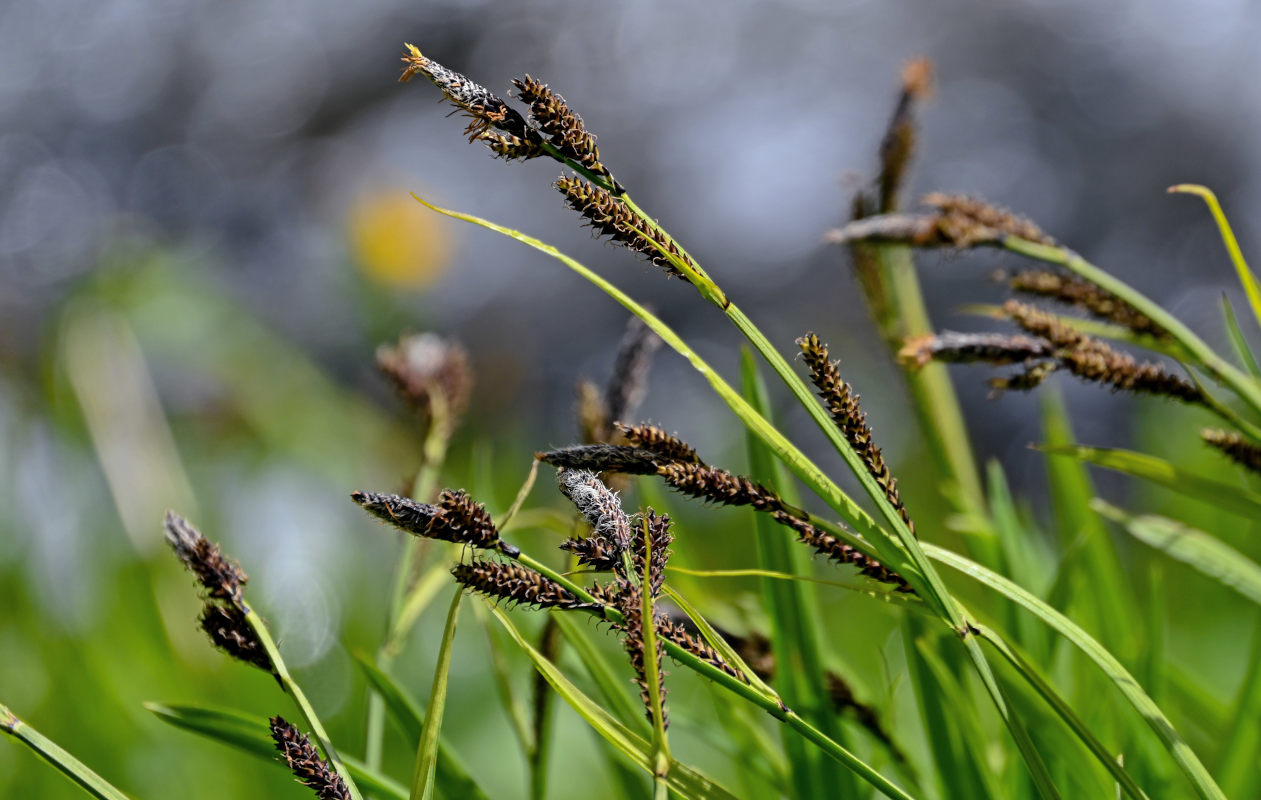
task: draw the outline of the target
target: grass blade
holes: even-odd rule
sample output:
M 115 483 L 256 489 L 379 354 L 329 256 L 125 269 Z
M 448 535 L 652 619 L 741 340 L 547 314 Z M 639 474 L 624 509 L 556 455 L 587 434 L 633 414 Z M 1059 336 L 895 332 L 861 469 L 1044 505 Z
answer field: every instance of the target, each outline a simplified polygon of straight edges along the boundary
M 1091 504 L 1099 513 L 1116 522 L 1135 538 L 1229 587 L 1254 603 L 1261 604 L 1261 566 L 1213 536 L 1172 519 L 1156 515 L 1132 515 L 1099 499 L 1095 499 Z
M 432 687 L 419 741 L 411 791 L 410 800 L 426 800 L 433 796 L 439 738 L 445 707 L 450 671 L 451 655 L 460 606 L 463 596 L 463 587 L 457 587 L 452 599 L 443 633 Z
M 975 579 L 1024 607 L 1066 638 L 1098 666 L 1134 707 L 1152 729 L 1195 788 L 1200 797 L 1213 800 L 1225 800 L 1225 796 L 1196 755 L 1178 733 L 1163 712 L 1142 689 L 1134 678 L 1115 657 L 1086 632 L 1066 617 L 1018 585 L 974 562 L 936 545 L 924 544 L 930 557 Z
M 0 703 L 0 730 L 21 742 L 41 758 L 89 794 L 102 800 L 128 800 L 127 796 L 68 752 L 17 717 L 4 705 Z
M 1251 347 L 1240 329 L 1233 308 L 1227 295 L 1223 293 L 1221 301 L 1224 326 L 1234 349 L 1241 362 L 1253 378 L 1261 380 L 1261 366 L 1259 366 Z
M 423 713 L 417 701 L 389 675 L 383 671 L 364 654 L 356 652 L 353 657 L 371 687 L 383 701 L 385 709 L 403 731 L 410 747 L 417 747 L 420 740 L 423 727 Z M 471 800 L 483 800 L 486 795 L 472 778 L 467 768 L 444 740 L 439 738 L 434 786 L 443 796 L 467 798 Z
M 1257 767 L 1257 755 L 1261 750 L 1261 726 L 1256 721 L 1261 718 L 1261 624 L 1255 628 L 1253 644 L 1243 683 L 1238 692 L 1233 707 L 1234 711 L 1227 734 L 1223 740 L 1225 744 L 1217 759 L 1216 770 L 1224 790 L 1232 797 L 1256 797 L 1261 784 L 1261 772 Z
M 1245 260 L 1238 242 L 1214 192 L 1205 186 L 1193 184 L 1180 184 L 1169 188 L 1169 193 L 1184 193 L 1198 195 L 1206 202 L 1217 225 L 1223 242 L 1226 247 L 1240 282 L 1247 296 L 1257 322 L 1261 325 L 1261 287 Z
M 1261 494 L 1238 486 L 1206 478 L 1196 472 L 1183 469 L 1158 457 L 1133 451 L 1082 446 L 1067 446 L 1051 445 L 1038 448 L 1049 454 L 1072 458 L 1153 482 L 1176 492 L 1250 519 L 1261 517 Z
M 201 707 L 145 703 L 144 707 L 165 723 L 217 741 L 279 765 L 267 721 L 235 711 Z M 403 786 L 387 776 L 351 758 L 344 758 L 345 765 L 357 782 L 377 797 L 395 800 L 407 800 L 407 791 Z

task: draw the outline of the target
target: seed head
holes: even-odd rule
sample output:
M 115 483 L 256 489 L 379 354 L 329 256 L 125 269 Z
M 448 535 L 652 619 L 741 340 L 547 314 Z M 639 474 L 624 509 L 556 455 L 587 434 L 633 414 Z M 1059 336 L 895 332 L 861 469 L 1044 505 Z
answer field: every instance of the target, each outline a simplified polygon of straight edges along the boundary
M 477 548 L 498 550 L 510 556 L 518 554 L 519 550 L 501 540 L 497 529 L 483 505 L 475 503 L 464 491 L 443 490 L 437 505 L 418 502 L 398 495 L 357 491 L 351 494 L 351 498 L 368 512 L 380 519 L 416 536 L 469 545 Z
M 201 627 L 216 647 L 236 660 L 252 665 L 275 675 L 274 668 L 262 644 L 245 618 L 245 613 L 237 606 L 208 601 L 204 606 L 199 622 Z
M 781 498 L 770 489 L 749 479 L 718 468 L 692 463 L 673 462 L 659 466 L 658 474 L 664 478 L 667 484 L 681 493 L 723 505 L 749 505 L 760 511 L 774 511 L 786 508 Z
M 826 405 L 834 422 L 884 492 L 889 502 L 897 511 L 911 532 L 915 532 L 914 524 L 900 497 L 897 485 L 879 447 L 875 444 L 872 432 L 859 403 L 859 397 L 840 376 L 838 362 L 830 361 L 827 347 L 812 332 L 797 340 L 819 395 Z
M 899 198 L 915 147 L 916 133 L 914 114 L 916 106 L 930 95 L 932 90 L 932 63 L 927 59 L 921 58 L 910 62 L 905 66 L 902 75 L 902 87 L 898 101 L 880 146 L 881 173 L 878 180 L 879 200 L 879 212 L 886 213 L 896 210 L 899 204 Z
M 540 131 L 563 156 L 581 165 L 591 173 L 605 178 L 621 192 L 620 186 L 601 162 L 595 136 L 588 132 L 580 116 L 570 108 L 562 96 L 552 90 L 544 83 L 527 75 L 520 79 L 514 79 L 513 84 L 517 88 L 519 98 L 530 106 L 530 115 Z
M 453 428 L 467 407 L 473 381 L 473 376 L 465 349 L 457 341 L 445 339 L 430 333 L 415 335 L 403 335 L 394 346 L 382 345 L 376 350 L 377 367 L 394 385 L 401 396 L 421 414 L 431 416 L 436 403 L 441 403 L 446 412 L 449 427 Z
M 590 608 L 590 604 L 582 602 L 569 590 L 547 577 L 533 570 L 517 564 L 486 560 L 475 560 L 469 563 L 455 565 L 451 572 L 459 584 L 484 595 L 541 608 L 555 607 L 565 609 L 575 609 Z
M 934 361 L 949 363 L 961 363 L 984 362 L 999 365 L 1024 363 L 1053 356 L 1055 350 L 1045 339 L 989 333 L 960 333 L 945 331 L 938 334 L 929 334 L 908 339 L 898 354 L 900 360 L 911 366 L 920 367 Z
M 621 628 L 623 645 L 636 675 L 635 683 L 640 687 L 641 699 L 644 704 L 648 718 L 652 720 L 652 703 L 645 658 L 645 644 L 643 630 L 643 600 L 642 587 L 631 584 L 617 597 L 616 604 L 624 617 L 624 622 Z M 668 720 L 665 702 L 667 691 L 665 681 L 665 674 L 662 668 L 663 647 L 658 646 L 656 650 L 657 664 L 658 693 L 661 703 L 663 725 L 668 727 Z M 657 629 L 656 622 L 654 618 L 654 634 Z
M 818 553 L 838 563 L 851 564 L 859 568 L 860 573 L 874 580 L 896 586 L 898 591 L 910 593 L 914 590 L 901 576 L 834 536 L 799 518 L 784 512 L 776 512 L 773 516 L 776 521 L 798 532 L 798 540 L 814 549 Z
M 606 190 L 580 179 L 561 176 L 554 185 L 564 195 L 567 204 L 584 217 L 599 236 L 605 236 L 631 250 L 647 256 L 651 262 L 665 270 L 670 275 L 689 282 L 685 274 L 676 267 L 665 254 L 682 261 L 692 267 L 693 263 L 678 248 L 673 241 L 638 216 Z
M 1149 335 L 1161 339 L 1168 339 L 1169 335 L 1148 317 L 1118 296 L 1096 285 L 1078 277 L 1047 269 L 1025 269 L 1005 278 L 1010 288 L 1020 293 L 1044 297 L 1086 310 L 1096 317 L 1118 324 L 1137 333 Z
M 649 424 L 628 425 L 615 421 L 615 426 L 630 443 L 636 447 L 649 451 L 665 461 L 701 464 L 701 460 L 693 448 L 677 436 L 666 433 L 663 429 Z
M 561 492 L 571 501 L 592 527 L 592 535 L 604 539 L 619 553 L 626 551 L 630 544 L 631 537 L 629 521 L 615 492 L 611 491 L 593 472 L 581 469 L 559 469 L 558 482 Z
M 638 317 L 631 316 L 617 352 L 611 377 L 605 389 L 604 402 L 609 420 L 620 420 L 634 413 L 642 400 L 647 387 L 647 375 L 655 355 L 664 342 Z
M 1218 450 L 1237 463 L 1254 472 L 1261 473 L 1261 446 L 1247 440 L 1238 433 L 1212 429 L 1202 429 L 1201 436 L 1206 443 Z
M 202 586 L 207 590 L 209 597 L 230 602 L 238 606 L 242 604 L 242 589 L 248 579 L 237 563 L 225 557 L 218 546 L 210 542 L 187 520 L 169 510 L 164 519 L 165 537 L 177 556 L 189 571 L 193 572 Z
M 648 450 L 622 445 L 594 444 L 571 446 L 535 454 L 536 458 L 553 466 L 570 469 L 640 475 L 657 473 L 658 457 Z
M 318 751 L 298 729 L 279 715 L 270 719 L 271 734 L 277 749 L 296 779 L 305 786 L 314 790 L 319 800 L 350 800 L 351 795 L 343 780 L 320 755 Z
M 827 236 L 832 243 L 851 243 L 859 241 L 877 241 L 900 242 L 919 247 L 946 247 L 968 249 L 982 245 L 999 245 L 1009 236 L 1053 246 L 1054 241 L 1031 222 L 982 201 L 964 196 L 935 193 L 926 196 L 922 201 L 936 210 L 926 214 L 885 214 L 860 218 Z

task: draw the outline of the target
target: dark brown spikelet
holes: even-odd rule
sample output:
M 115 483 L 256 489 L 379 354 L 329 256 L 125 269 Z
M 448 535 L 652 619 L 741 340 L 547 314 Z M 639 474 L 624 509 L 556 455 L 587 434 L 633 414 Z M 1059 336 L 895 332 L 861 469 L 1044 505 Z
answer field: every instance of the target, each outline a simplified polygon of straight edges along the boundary
M 1169 339 L 1168 334 L 1148 317 L 1121 298 L 1102 288 L 1081 278 L 1046 269 L 1026 269 L 1005 277 L 1009 287 L 1017 292 L 1043 297 L 1086 310 L 1096 317 L 1118 324 L 1137 333 L 1149 335 L 1161 339 Z
M 878 181 L 879 211 L 884 214 L 893 211 L 899 206 L 900 193 L 915 149 L 916 131 L 914 113 L 916 105 L 932 93 L 932 64 L 927 58 L 920 58 L 910 62 L 904 67 L 902 75 L 902 87 L 897 104 L 880 146 L 880 157 L 881 169 Z
M 423 75 L 440 90 L 448 101 L 471 117 L 471 121 L 465 132 L 472 141 L 493 130 L 527 141 L 539 141 L 538 133 L 527 125 L 525 119 L 515 110 L 483 86 L 458 73 L 426 57 L 414 45 L 406 44 L 406 52 L 402 60 L 406 65 L 399 82 L 407 82 L 417 75 Z
M 351 493 L 351 499 L 377 518 L 416 536 L 468 545 L 483 549 L 496 549 L 510 556 L 516 555 L 520 550 L 500 540 L 497 528 L 481 504 L 474 503 L 463 491 L 443 490 L 437 505 L 418 502 L 410 498 L 392 494 L 357 491 Z
M 620 553 L 611 542 L 601 537 L 589 536 L 585 537 L 567 539 L 559 545 L 560 549 L 573 553 L 576 557 L 580 565 L 586 566 L 600 572 L 608 572 L 620 570 L 622 563 Z
M 1201 431 L 1201 436 L 1206 443 L 1220 451 L 1232 460 L 1244 467 L 1254 472 L 1261 473 L 1261 446 L 1249 441 L 1237 433 L 1214 429 L 1205 429 Z
M 629 548 L 631 539 L 630 523 L 615 492 L 609 489 L 592 471 L 561 468 L 558 472 L 558 482 L 561 492 L 571 501 L 592 527 L 592 535 L 607 541 L 619 554 Z
M 686 281 L 687 277 L 666 257 L 665 252 L 694 268 L 693 264 L 672 241 L 635 214 L 609 192 L 584 180 L 562 176 L 556 183 L 557 189 L 564 195 L 567 204 L 585 218 L 598 235 L 607 237 L 631 250 L 647 256 L 651 262 L 665 270 L 668 274 Z
M 342 778 L 336 774 L 305 735 L 289 722 L 278 715 L 270 719 L 271 734 L 278 751 L 297 780 L 305 786 L 314 790 L 319 800 L 348 800 L 352 797 Z
M 812 332 L 797 340 L 819 395 L 826 405 L 834 422 L 884 492 L 886 497 L 914 535 L 914 524 L 900 497 L 897 485 L 879 447 L 875 444 L 872 432 L 859 403 L 859 397 L 840 376 L 838 362 L 830 361 L 827 347 Z
M 725 470 L 694 463 L 675 462 L 661 465 L 657 471 L 672 488 L 684 494 L 723 505 L 741 506 L 748 505 L 760 511 L 778 511 L 786 508 L 782 500 L 776 493 L 746 477 L 736 475 Z
M 898 353 L 899 360 L 911 366 L 919 367 L 934 361 L 949 363 L 965 363 L 982 362 L 1000 365 L 1025 363 L 1039 359 L 1054 357 L 1054 348 L 1044 339 L 1024 336 L 989 333 L 961 333 L 945 331 L 938 334 L 929 334 L 908 339 Z
M 636 526 L 632 546 L 633 566 L 650 587 L 653 598 L 659 595 L 665 579 L 665 571 L 670 554 L 669 546 L 673 541 L 670 517 L 664 514 L 659 515 L 650 507 Z M 651 557 L 645 566 L 644 560 L 645 552 L 643 529 L 639 525 L 646 525 L 649 543 L 651 544 Z
M 732 634 L 726 631 L 717 631 L 739 655 L 758 678 L 766 682 L 774 681 L 776 665 L 772 642 L 768 637 L 758 631 L 751 631 L 743 636 Z
M 777 522 L 791 528 L 797 532 L 799 541 L 809 546 L 822 555 L 838 563 L 852 564 L 858 568 L 860 573 L 874 580 L 895 586 L 899 592 L 914 592 L 910 585 L 899 575 L 833 535 L 821 530 L 808 522 L 784 512 L 778 512 L 773 515 Z
M 647 674 L 643 633 L 643 594 L 640 586 L 628 584 L 618 596 L 616 602 L 617 609 L 624 615 L 624 621 L 620 627 L 624 647 L 636 676 L 635 682 L 639 687 L 648 718 L 652 720 L 652 709 L 651 694 L 647 680 Z M 658 689 L 662 707 L 663 726 L 668 727 L 668 716 L 665 703 L 667 693 L 662 662 L 664 649 L 659 641 L 656 648 L 658 685 Z M 659 623 L 654 619 L 654 632 L 659 631 Z
M 419 413 L 432 418 L 436 404 L 444 408 L 448 426 L 453 429 L 467 407 L 473 381 L 473 375 L 465 349 L 457 342 L 428 333 L 401 336 L 394 345 L 381 345 L 376 352 L 377 367 L 392 383 L 401 397 Z
M 631 316 L 618 348 L 612 373 L 604 394 L 604 404 L 610 421 L 623 419 L 635 413 L 646 391 L 648 373 L 655 355 L 664 342 L 638 317 Z
M 535 454 L 538 460 L 560 468 L 641 475 L 654 474 L 658 471 L 658 457 L 653 453 L 645 449 L 621 445 L 594 444 L 571 446 Z
M 1048 376 L 1060 368 L 1059 362 L 1053 361 L 1043 361 L 1029 365 L 1023 370 L 1008 376 L 992 378 L 989 383 L 995 393 L 1006 391 L 1031 391 L 1043 383 Z
M 504 599 L 514 603 L 530 605 L 539 608 L 581 609 L 590 607 L 566 588 L 538 572 L 514 563 L 486 560 L 474 560 L 469 563 L 458 564 L 451 571 L 457 582 L 474 591 L 490 597 Z
M 923 198 L 924 204 L 935 207 L 935 212 L 924 214 L 889 213 L 856 219 L 841 229 L 830 232 L 827 237 L 830 242 L 844 244 L 866 241 L 900 242 L 919 247 L 945 247 L 967 249 L 983 245 L 1000 245 L 1007 236 L 1030 240 L 1039 244 L 1054 245 L 1054 241 L 1031 222 L 983 201 L 959 195 L 933 193 Z
M 165 538 L 186 568 L 193 573 L 211 598 L 227 601 L 239 607 L 242 603 L 242 590 L 248 579 L 237 563 L 225 557 L 219 547 L 205 538 L 192 524 L 172 511 L 167 511 L 164 520 Z
M 615 421 L 615 426 L 631 444 L 659 456 L 663 461 L 699 464 L 703 463 L 694 449 L 678 437 L 665 432 L 663 429 L 649 424 L 628 425 Z
M 1116 389 L 1170 397 L 1185 402 L 1202 404 L 1206 402 L 1203 393 L 1193 383 L 1171 373 L 1159 365 L 1151 363 L 1140 363 L 1128 354 L 1117 351 L 1104 342 L 1072 329 L 1053 315 L 1010 299 L 1003 305 L 1003 312 L 1018 325 L 1028 332 L 1045 338 L 1058 348 L 1057 358 L 1061 366 L 1084 380 L 1104 383 Z
M 669 641 L 694 655 L 701 660 L 729 675 L 748 683 L 747 679 L 734 667 L 725 660 L 718 651 L 714 648 L 702 637 L 690 631 L 686 624 L 662 614 L 657 619 L 657 634 L 663 639 Z
M 601 162 L 595 136 L 588 132 L 580 116 L 570 108 L 562 96 L 552 90 L 544 83 L 528 76 L 512 80 L 520 99 L 529 105 L 531 117 L 541 132 L 563 156 L 579 164 L 591 173 L 606 179 L 620 191 L 620 186 Z
M 201 628 L 207 634 L 213 645 L 234 659 L 274 674 L 273 666 L 263 646 L 245 618 L 245 613 L 235 605 L 227 605 L 208 601 L 204 606 L 199 622 Z
M 851 713 L 858 723 L 863 727 L 875 738 L 882 743 L 899 762 L 905 762 L 905 757 L 884 727 L 875 709 L 871 706 L 858 701 L 848 683 L 836 672 L 830 670 L 825 673 L 825 683 L 829 699 L 834 711 L 839 714 Z

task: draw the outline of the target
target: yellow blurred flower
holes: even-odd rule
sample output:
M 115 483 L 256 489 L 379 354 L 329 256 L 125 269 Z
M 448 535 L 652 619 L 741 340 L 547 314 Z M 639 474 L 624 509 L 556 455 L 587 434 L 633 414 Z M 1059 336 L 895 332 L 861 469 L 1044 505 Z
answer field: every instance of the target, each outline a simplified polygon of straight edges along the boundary
M 394 187 L 376 187 L 360 194 L 347 213 L 348 236 L 352 257 L 360 269 L 373 281 L 393 287 L 423 290 L 434 284 L 442 275 L 448 263 L 451 242 L 439 216 L 428 212 L 413 199 L 408 191 Z

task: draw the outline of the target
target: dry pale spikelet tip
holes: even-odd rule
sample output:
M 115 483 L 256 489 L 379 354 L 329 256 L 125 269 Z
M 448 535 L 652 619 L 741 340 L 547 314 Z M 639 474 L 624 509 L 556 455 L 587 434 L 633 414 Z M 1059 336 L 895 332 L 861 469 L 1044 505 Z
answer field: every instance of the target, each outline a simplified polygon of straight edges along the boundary
M 1047 298 L 1086 310 L 1095 316 L 1112 322 L 1139 333 L 1167 340 L 1169 335 L 1147 316 L 1119 297 L 1100 287 L 1081 278 L 1046 269 L 1026 269 L 1005 277 L 1010 288 L 1015 291 Z
M 629 548 L 631 536 L 629 521 L 616 494 L 607 487 L 594 472 L 580 469 L 559 469 L 557 478 L 560 490 L 575 506 L 592 527 L 593 535 L 608 541 L 620 553 Z
M 274 668 L 264 648 L 254 631 L 249 625 L 242 610 L 236 606 L 207 602 L 198 623 L 214 645 L 232 658 L 274 674 Z
M 638 317 L 631 316 L 619 346 L 610 380 L 606 388 L 604 403 L 610 420 L 622 419 L 635 413 L 646 391 L 648 373 L 655 355 L 664 342 Z
M 684 494 L 723 505 L 739 506 L 748 505 L 760 511 L 778 511 L 786 508 L 781 498 L 771 490 L 747 478 L 721 469 L 693 463 L 674 462 L 661 465 L 657 471 L 670 487 Z
M 1054 316 L 1010 299 L 1003 306 L 1003 312 L 1025 331 L 1045 338 L 1059 349 L 1056 355 L 1060 365 L 1081 379 L 1107 384 L 1115 389 L 1169 397 L 1190 403 L 1205 403 L 1204 394 L 1194 384 L 1152 363 L 1140 363 L 1128 354 L 1117 351 L 1104 342 L 1074 330 Z M 1008 381 L 998 388 L 1024 388 Z
M 334 772 L 305 735 L 289 722 L 278 715 L 270 719 L 271 734 L 278 751 L 297 780 L 314 791 L 318 800 L 349 800 L 351 795 L 342 778 Z
M 185 567 L 196 575 L 199 581 L 212 598 L 228 601 L 238 605 L 242 604 L 242 588 L 248 579 L 237 563 L 225 557 L 218 546 L 209 542 L 189 521 L 169 510 L 164 519 L 165 538 Z
M 608 170 L 601 162 L 594 135 L 587 131 L 581 117 L 570 108 L 562 96 L 552 90 L 544 83 L 528 76 L 512 80 L 520 99 L 529 105 L 531 117 L 541 132 L 563 156 L 579 164 L 591 173 L 602 177 L 616 184 Z
M 673 242 L 638 216 L 606 190 L 580 179 L 561 176 L 554 185 L 564 195 L 567 204 L 585 218 L 598 236 L 605 236 L 631 250 L 647 256 L 651 262 L 665 270 L 668 274 L 686 281 L 686 277 L 666 256 L 663 251 L 691 266 L 692 262 L 681 252 Z
M 645 449 L 622 445 L 592 444 L 590 445 L 576 445 L 534 454 L 537 459 L 558 468 L 641 475 L 657 474 L 659 457 L 650 451 Z
M 399 82 L 407 82 L 417 75 L 423 75 L 442 91 L 447 100 L 472 118 L 465 132 L 471 140 L 485 138 L 496 154 L 507 155 L 501 152 L 511 142 L 520 141 L 522 146 L 506 157 L 528 158 L 541 153 L 537 149 L 539 140 L 538 133 L 527 125 L 522 116 L 483 86 L 458 73 L 426 57 L 413 45 L 407 44 L 403 61 L 405 66 Z M 507 135 L 501 136 L 495 135 L 495 131 Z
M 634 585 L 627 585 L 617 598 L 617 607 L 625 617 L 620 629 L 623 635 L 623 645 L 636 675 L 635 683 L 639 686 L 648 719 L 652 720 L 652 708 L 651 695 L 647 678 L 643 632 L 643 596 L 641 587 Z M 668 716 L 665 702 L 667 693 L 662 662 L 664 648 L 659 641 L 656 648 L 658 691 L 662 709 L 663 725 L 668 727 Z M 654 634 L 659 630 L 658 621 L 654 619 Z
M 827 347 L 811 332 L 797 340 L 810 371 L 812 379 L 819 395 L 826 405 L 834 422 L 884 492 L 886 497 L 914 535 L 915 530 L 913 521 L 901 500 L 896 481 L 876 443 L 859 403 L 859 397 L 848 383 L 841 379 L 837 362 L 830 361 Z
M 908 365 L 920 367 L 932 361 L 951 363 L 965 363 L 984 362 L 998 365 L 1017 364 L 1054 356 L 1054 349 L 1046 340 L 1032 337 L 991 333 L 961 333 L 945 331 L 938 334 L 929 334 L 908 339 L 898 354 L 899 359 Z
M 579 609 L 593 607 L 588 603 L 579 600 L 572 592 L 553 580 L 533 570 L 517 564 L 485 560 L 474 560 L 469 563 L 456 565 L 451 571 L 457 582 L 471 590 L 486 596 L 541 608 Z
M 914 150 L 916 135 L 914 120 L 914 105 L 930 96 L 932 85 L 932 63 L 923 57 L 910 62 L 904 67 L 902 78 L 903 84 L 899 99 L 880 146 L 881 173 L 878 180 L 879 210 L 883 213 L 894 211 L 899 204 L 899 197 Z
M 471 392 L 473 375 L 465 349 L 458 343 L 430 333 L 415 335 L 403 335 L 395 345 L 381 345 L 376 351 L 376 362 L 379 369 L 391 382 L 403 398 L 421 413 L 429 414 L 433 405 L 433 395 L 439 394 L 453 425 L 466 409 Z
M 823 531 L 806 521 L 784 512 L 777 512 L 773 515 L 775 520 L 797 532 L 799 541 L 811 547 L 820 554 L 838 563 L 850 564 L 859 568 L 860 573 L 874 580 L 895 586 L 898 591 L 910 593 L 914 591 L 901 576 L 831 534 Z
M 670 434 L 658 427 L 649 424 L 627 425 L 616 421 L 614 425 L 631 444 L 654 454 L 664 461 L 699 464 L 703 463 L 696 452 L 692 447 L 675 435 Z
M 1201 434 L 1204 441 L 1211 446 L 1217 449 L 1234 461 L 1252 471 L 1261 473 L 1261 445 L 1249 441 L 1237 433 L 1214 429 L 1202 429 Z
M 510 556 L 518 554 L 519 550 L 501 540 L 497 529 L 482 505 L 475 503 L 462 491 L 443 490 L 438 505 L 423 503 L 399 495 L 358 491 L 350 493 L 351 499 L 375 517 L 413 535 L 488 549 L 496 549 Z

